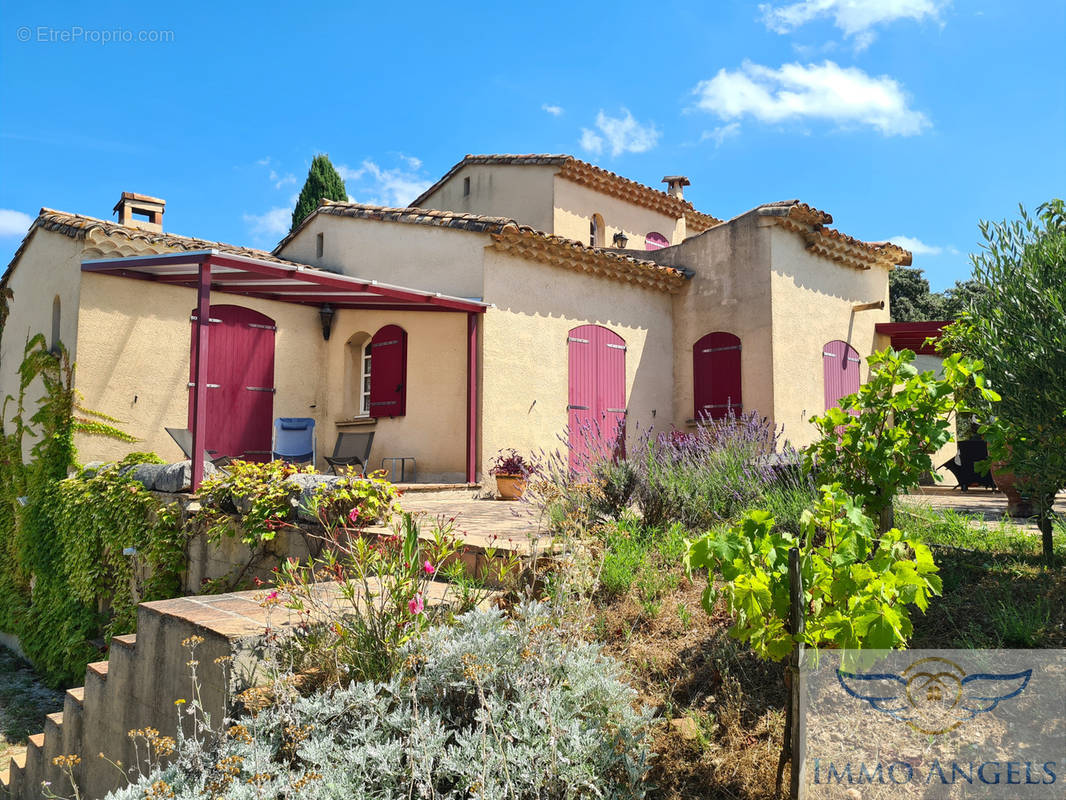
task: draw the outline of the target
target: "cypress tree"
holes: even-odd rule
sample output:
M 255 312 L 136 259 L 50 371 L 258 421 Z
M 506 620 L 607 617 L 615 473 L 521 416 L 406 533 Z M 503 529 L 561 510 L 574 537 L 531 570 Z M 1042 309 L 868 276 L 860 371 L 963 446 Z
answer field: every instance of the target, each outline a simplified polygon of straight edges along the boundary
M 322 198 L 339 201 L 347 201 L 347 194 L 343 180 L 334 167 L 326 154 L 318 154 L 314 158 L 293 212 L 291 230 L 295 229 L 318 205 Z

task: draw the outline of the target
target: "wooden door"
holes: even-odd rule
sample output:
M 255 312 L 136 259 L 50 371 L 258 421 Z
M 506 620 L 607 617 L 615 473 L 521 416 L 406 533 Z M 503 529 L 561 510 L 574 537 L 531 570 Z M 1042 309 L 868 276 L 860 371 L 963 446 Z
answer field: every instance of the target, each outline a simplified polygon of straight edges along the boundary
M 208 342 L 206 432 L 206 448 L 213 458 L 226 456 L 254 461 L 265 461 L 270 459 L 273 420 L 275 323 L 272 319 L 256 311 L 238 306 L 220 305 L 211 307 Z M 189 427 L 193 424 L 193 398 L 195 376 L 190 376 Z M 194 309 L 192 316 L 194 323 L 192 346 L 195 352 L 195 322 L 196 314 Z
M 694 419 L 721 419 L 732 413 L 738 416 L 743 412 L 741 389 L 741 340 L 731 333 L 718 331 L 706 334 L 693 345 L 693 373 Z
M 586 473 L 591 463 L 624 451 L 626 407 L 625 341 L 620 336 L 602 326 L 584 325 L 572 329 L 568 336 L 568 435 L 570 468 L 578 473 Z
M 848 395 L 858 392 L 860 385 L 860 376 L 861 360 L 857 351 L 844 341 L 834 340 L 823 346 L 823 373 L 825 409 L 839 406 L 840 399 Z

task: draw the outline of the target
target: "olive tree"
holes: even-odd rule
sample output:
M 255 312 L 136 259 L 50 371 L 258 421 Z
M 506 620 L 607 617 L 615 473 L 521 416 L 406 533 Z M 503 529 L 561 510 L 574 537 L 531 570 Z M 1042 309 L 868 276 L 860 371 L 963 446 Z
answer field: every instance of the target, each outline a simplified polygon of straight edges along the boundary
M 997 423 L 987 431 L 992 461 L 1001 462 L 1018 477 L 1021 490 L 1029 495 L 1037 514 L 1045 558 L 1050 565 L 1054 559 L 1052 535 L 1052 507 L 1056 493 L 1066 487 L 1066 209 L 1061 198 L 1042 204 L 1034 217 L 1022 209 L 1018 220 L 979 224 L 984 241 L 980 252 L 971 256 L 975 279 L 987 288 L 972 298 L 970 310 L 948 329 L 942 347 L 979 357 L 985 363 L 985 375 L 1003 398 L 987 415 Z

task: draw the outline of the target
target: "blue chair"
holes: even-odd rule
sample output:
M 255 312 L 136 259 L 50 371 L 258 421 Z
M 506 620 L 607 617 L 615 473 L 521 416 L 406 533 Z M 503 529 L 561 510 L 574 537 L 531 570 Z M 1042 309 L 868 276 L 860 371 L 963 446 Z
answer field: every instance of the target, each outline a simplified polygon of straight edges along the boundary
M 313 466 L 316 462 L 315 433 L 315 420 L 311 418 L 277 418 L 274 423 L 274 427 L 272 451 L 272 460 L 283 460 L 293 463 L 299 463 L 310 462 Z

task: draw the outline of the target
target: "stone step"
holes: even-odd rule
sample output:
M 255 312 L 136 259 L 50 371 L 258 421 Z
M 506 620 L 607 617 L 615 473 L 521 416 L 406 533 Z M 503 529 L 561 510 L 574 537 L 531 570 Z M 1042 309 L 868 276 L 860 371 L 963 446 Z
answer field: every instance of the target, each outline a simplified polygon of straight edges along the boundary
M 20 800 L 20 796 L 25 785 L 24 774 L 26 759 L 26 754 L 24 750 L 10 757 L 6 774 L 2 775 L 4 785 L 7 791 L 7 800 Z
M 43 759 L 44 733 L 28 736 L 27 747 L 21 782 L 22 797 L 26 800 L 40 796 L 41 784 L 43 777 Z
M 54 762 L 57 757 L 65 754 L 63 750 L 63 724 L 64 716 L 62 712 L 58 712 L 46 715 L 44 723 L 44 746 L 42 752 L 42 780 L 48 781 L 52 792 L 65 794 L 69 785 L 64 772 Z
M 83 759 L 95 757 L 96 754 L 83 752 L 83 741 L 84 719 L 83 701 L 84 691 L 83 687 L 67 689 L 64 699 L 63 720 L 63 741 L 62 750 L 64 754 L 71 754 L 78 755 Z M 78 786 L 82 786 L 83 764 L 73 765 L 73 773 Z

